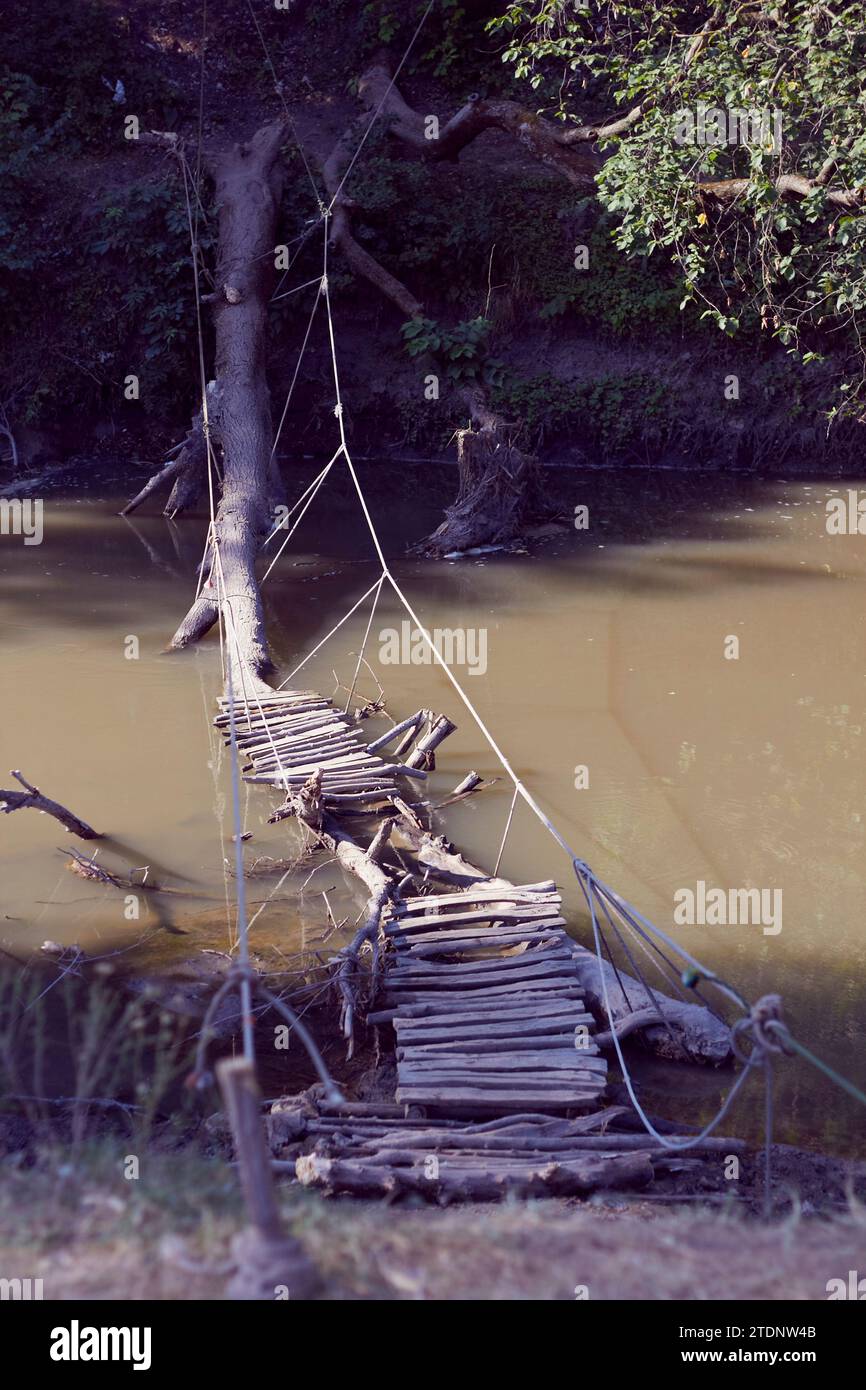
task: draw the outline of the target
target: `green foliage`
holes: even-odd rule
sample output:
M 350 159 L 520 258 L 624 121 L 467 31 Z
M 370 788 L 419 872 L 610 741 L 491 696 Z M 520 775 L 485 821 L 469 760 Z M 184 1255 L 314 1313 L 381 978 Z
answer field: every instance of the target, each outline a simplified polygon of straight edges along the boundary
M 10 299 L 14 278 L 33 270 L 37 261 L 37 245 L 25 218 L 29 202 L 37 193 L 33 178 L 34 158 L 50 139 L 56 127 L 52 127 L 47 134 L 40 134 L 37 123 L 41 100 L 41 91 L 27 75 L 0 70 L 0 302 Z
M 423 278 L 427 290 L 463 308 L 486 301 L 488 283 L 494 283 L 491 304 L 496 307 L 504 289 L 516 305 L 550 319 L 569 312 L 583 322 L 620 335 L 678 328 L 681 287 L 667 257 L 626 259 L 617 249 L 613 239 L 619 221 L 614 215 L 601 214 L 595 201 L 578 197 L 544 173 L 521 174 L 518 198 L 512 181 L 462 181 L 449 174 L 376 153 L 353 178 L 350 192 L 363 211 L 363 226 L 358 218 L 357 235 L 388 268 L 414 285 Z M 577 244 L 588 245 L 591 271 L 575 270 L 574 255 Z
M 163 180 L 140 180 L 102 195 L 82 226 L 78 207 L 52 226 L 50 237 L 25 236 L 6 245 L 0 267 L 0 297 L 16 346 L 3 363 L 3 389 L 26 389 L 19 405 L 23 418 L 35 422 L 43 413 L 56 415 L 69 406 L 87 409 L 116 408 L 123 403 L 123 380 L 129 372 L 140 377 L 140 407 L 148 415 L 161 416 L 177 408 L 186 409 L 197 373 L 195 301 L 186 206 L 177 176 L 173 170 Z M 203 258 L 211 251 L 213 234 L 203 218 L 197 235 Z
M 189 382 L 195 379 L 195 304 L 187 208 L 176 176 L 157 182 L 142 180 L 104 198 L 98 208 L 96 234 L 90 242 L 88 251 L 106 261 L 100 281 L 113 306 L 111 334 L 105 346 L 115 367 L 138 372 L 142 378 L 142 397 L 146 410 L 157 411 L 189 395 Z M 214 245 L 209 223 L 202 218 L 196 239 L 205 258 Z M 126 363 L 120 362 L 121 352 L 126 352 Z
M 409 356 L 414 358 L 429 353 L 444 364 L 446 377 L 453 381 L 479 380 L 488 385 L 496 385 L 503 379 L 503 363 L 487 355 L 485 340 L 492 326 L 487 319 L 480 317 L 460 323 L 453 327 L 445 327 L 430 318 L 417 317 L 406 321 L 401 330 Z
M 490 68 L 489 77 L 495 81 L 497 77 L 494 48 L 485 39 L 485 25 L 501 7 L 495 0 L 473 0 L 470 4 L 457 0 L 436 0 L 420 31 L 407 60 L 405 71 L 411 72 L 422 69 L 449 85 L 465 84 L 470 79 L 474 86 L 478 82 L 480 58 L 482 69 Z M 362 32 L 365 45 L 371 49 L 381 45 L 390 45 L 394 52 L 403 54 L 429 6 L 427 0 L 369 0 L 362 9 Z
M 7 53 L 14 56 L 14 72 L 30 80 L 38 99 L 31 103 L 30 114 L 40 132 L 53 128 L 62 135 L 63 149 L 74 150 L 93 144 L 106 144 L 122 139 L 124 111 L 134 111 L 142 119 L 149 113 L 171 127 L 176 117 L 163 84 L 151 74 L 150 64 L 130 62 L 130 19 L 95 0 L 39 0 L 38 5 L 6 6 L 3 21 Z M 126 105 L 115 104 L 103 79 L 112 84 L 121 78 L 126 90 Z
M 658 446 L 681 416 L 682 402 L 668 381 L 640 370 L 622 375 L 612 374 L 570 382 L 544 373 L 526 379 L 510 375 L 495 394 L 495 403 L 502 412 L 525 420 L 528 429 L 538 440 L 551 435 L 578 433 L 583 445 L 595 448 L 605 457 L 615 457 L 637 444 Z
M 680 270 L 683 307 L 692 305 L 726 335 L 763 332 L 808 363 L 829 343 L 846 346 L 856 363 L 845 400 L 866 400 L 866 350 L 862 347 L 866 301 L 866 217 L 840 213 L 827 196 L 827 187 L 866 191 L 866 134 L 862 131 L 866 40 L 861 8 L 844 0 L 791 0 L 775 5 L 714 6 L 707 0 L 662 0 L 650 6 L 628 3 L 583 10 L 561 0 L 517 0 L 491 22 L 491 31 L 507 41 L 503 56 L 518 78 L 526 79 L 553 117 L 591 122 L 641 106 L 640 119 L 608 140 L 598 187 L 605 208 L 619 218 L 614 244 L 630 256 L 669 255 Z M 701 107 L 732 111 L 781 113 L 781 143 L 755 127 L 696 142 L 688 137 L 687 112 L 694 119 Z M 826 181 L 794 199 L 780 191 L 779 179 L 791 173 L 814 178 L 831 157 L 835 164 Z M 699 193 L 700 181 L 743 180 L 735 198 L 720 203 Z

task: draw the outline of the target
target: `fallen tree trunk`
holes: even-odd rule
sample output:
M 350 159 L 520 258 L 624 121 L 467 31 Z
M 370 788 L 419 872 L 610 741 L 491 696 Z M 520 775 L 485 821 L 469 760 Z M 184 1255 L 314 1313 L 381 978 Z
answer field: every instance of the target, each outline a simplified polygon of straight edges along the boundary
M 266 355 L 267 305 L 273 287 L 276 220 L 282 185 L 279 155 L 285 132 L 283 120 L 261 128 L 249 142 L 207 159 L 219 212 L 219 251 L 216 279 L 218 289 L 215 307 L 217 409 L 210 440 L 219 444 L 223 466 L 222 492 L 213 527 L 210 571 L 198 598 L 172 639 L 171 648 L 183 648 L 209 631 L 223 607 L 231 659 L 236 659 L 243 674 L 260 677 L 271 669 L 260 592 L 255 571 L 256 556 L 277 499 L 272 461 L 273 431 L 265 371 Z
M 176 512 L 200 486 L 208 460 L 213 473 L 217 454 L 222 462 L 221 494 L 213 522 L 205 577 L 198 596 L 172 638 L 170 648 L 181 649 L 205 636 L 222 612 L 236 695 L 263 688 L 260 678 L 271 669 L 255 560 L 280 494 L 279 473 L 273 455 L 273 429 L 266 373 L 267 306 L 273 288 L 276 224 L 283 179 L 279 158 L 286 125 L 281 119 L 260 129 L 250 140 L 222 151 L 203 150 L 203 164 L 213 180 L 219 227 L 219 243 L 213 311 L 216 343 L 215 380 L 207 391 L 201 411 L 176 465 L 167 465 L 125 510 L 132 510 L 163 482 L 175 481 L 169 509 Z

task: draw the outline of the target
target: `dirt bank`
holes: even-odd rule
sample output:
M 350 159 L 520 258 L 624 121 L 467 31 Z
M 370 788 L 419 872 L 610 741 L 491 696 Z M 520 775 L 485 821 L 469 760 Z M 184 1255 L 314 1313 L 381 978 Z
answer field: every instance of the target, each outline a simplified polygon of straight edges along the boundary
M 589 1300 L 826 1299 L 828 1281 L 866 1267 L 866 1216 L 861 1205 L 816 1215 L 790 1197 L 785 1214 L 767 1225 L 736 1207 L 715 1211 L 703 1200 L 670 1204 L 658 1199 L 600 1196 L 588 1202 L 565 1201 L 447 1209 L 334 1201 L 285 1185 L 280 1200 L 288 1224 L 305 1245 L 324 1277 L 326 1299 L 443 1300 Z M 243 1222 L 234 1174 L 221 1159 L 188 1151 L 142 1154 L 138 1181 L 124 1180 L 122 1148 L 102 1144 L 77 1156 L 44 1154 L 30 1165 L 10 1155 L 3 1160 L 0 1188 L 0 1276 L 43 1278 L 45 1299 L 111 1299 L 122 1289 L 127 1299 L 222 1299 L 230 1272 L 229 1240 Z M 778 1190 L 806 1174 L 806 1190 L 818 1192 L 820 1173 L 834 1173 L 833 1163 L 790 1152 L 777 1156 Z M 845 1175 L 837 1167 L 831 1189 Z

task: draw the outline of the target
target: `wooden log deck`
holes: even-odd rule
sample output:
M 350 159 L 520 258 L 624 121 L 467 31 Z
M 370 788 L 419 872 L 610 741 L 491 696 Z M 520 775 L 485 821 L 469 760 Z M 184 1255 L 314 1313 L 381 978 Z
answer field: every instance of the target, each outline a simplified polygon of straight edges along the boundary
M 398 763 L 389 763 L 369 751 L 357 727 L 326 698 L 315 691 L 284 691 L 249 701 L 235 701 L 235 723 L 239 751 L 249 759 L 245 767 L 245 781 L 283 788 L 287 792 L 300 789 L 317 767 L 321 767 L 323 799 L 335 812 L 390 798 L 398 792 L 397 776 L 425 778 L 425 771 Z M 221 713 L 214 722 L 228 744 L 231 737 L 231 716 L 226 698 L 220 699 Z
M 426 771 L 398 762 L 388 762 L 369 750 L 358 727 L 334 707 L 332 701 L 314 691 L 286 691 L 248 700 L 235 700 L 235 724 L 239 752 L 249 759 L 244 768 L 244 781 L 282 788 L 287 792 L 299 790 L 317 768 L 322 770 L 322 788 L 325 804 L 336 813 L 393 798 L 398 793 L 397 776 L 426 779 Z M 214 722 L 228 744 L 232 733 L 228 698 L 219 700 L 221 712 Z
M 575 949 L 560 914 L 561 900 L 552 881 L 489 891 L 478 890 L 404 900 L 388 909 L 383 932 L 392 949 L 385 959 L 383 1002 L 396 1034 L 397 1101 L 431 1109 L 438 1114 L 499 1115 L 539 1108 L 547 1112 L 582 1112 L 597 1106 L 606 1088 L 606 1064 L 592 1038 L 594 1020 L 584 1005 L 573 964 Z
M 282 813 L 300 809 L 299 795 L 313 776 L 331 842 L 352 850 L 342 862 L 367 884 L 377 937 L 378 991 L 367 1024 L 393 1028 L 397 1080 L 391 1101 L 328 1105 L 316 1091 L 275 1103 L 268 1119 L 273 1146 L 288 1159 L 276 1162 L 304 1183 L 332 1193 L 390 1197 L 411 1192 L 437 1201 L 489 1200 L 506 1195 L 581 1195 L 598 1188 L 641 1187 L 672 1165 L 671 1154 L 645 1133 L 618 1132 L 631 1113 L 606 1102 L 607 1072 L 576 963 L 589 957 L 568 935 L 559 893 L 552 881 L 518 885 L 485 875 L 419 829 L 421 822 L 400 798 L 397 779 L 425 777 L 435 747 L 455 726 L 425 710 L 366 745 L 356 724 L 315 691 L 289 691 L 234 704 L 238 750 L 249 758 L 245 780 L 282 789 L 288 799 Z M 366 853 L 334 825 L 335 817 L 378 811 L 414 826 L 419 874 L 459 883 L 457 890 L 403 897 L 395 885 L 403 870 L 390 869 L 392 887 L 377 862 L 391 829 L 381 820 Z M 737 1140 L 707 1139 L 696 1152 L 734 1151 Z M 229 702 L 223 698 L 216 725 L 230 741 Z M 424 715 L 431 726 L 404 763 L 396 760 L 418 735 Z M 391 763 L 376 754 L 408 728 Z M 697 1160 L 676 1158 L 679 1169 Z

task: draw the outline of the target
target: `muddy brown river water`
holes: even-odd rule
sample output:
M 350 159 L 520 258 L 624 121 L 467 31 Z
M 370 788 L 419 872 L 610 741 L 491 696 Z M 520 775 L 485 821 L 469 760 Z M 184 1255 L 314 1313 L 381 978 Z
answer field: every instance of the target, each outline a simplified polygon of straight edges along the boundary
M 589 529 L 567 525 L 526 554 L 492 555 L 439 564 L 402 558 L 403 544 L 436 524 L 433 502 L 371 492 L 371 505 L 402 583 L 425 623 L 466 633 L 468 663 L 454 669 L 516 769 L 565 836 L 606 881 L 751 998 L 779 991 L 793 1032 L 862 1087 L 866 1084 L 866 855 L 866 536 L 827 534 L 826 501 L 858 483 L 609 472 L 557 476 L 554 487 L 568 514 L 589 507 Z M 218 642 L 172 657 L 161 651 L 188 603 L 205 524 L 202 516 L 171 526 L 158 516 L 117 517 L 121 497 L 105 491 L 77 500 L 46 496 L 42 545 L 0 537 L 3 715 L 1 769 L 15 768 L 110 836 L 98 860 L 121 874 L 143 869 L 176 893 L 141 899 L 139 919 L 125 917 L 125 895 L 68 872 L 61 826 L 28 810 L 0 819 L 0 945 L 21 954 L 49 939 L 95 952 L 123 949 L 146 969 L 204 946 L 228 950 L 234 938 L 228 766 L 209 723 L 221 684 Z M 269 625 L 278 666 L 285 675 L 377 577 L 368 541 L 353 501 L 338 481 L 328 511 L 314 506 L 268 581 Z M 386 659 L 406 652 L 396 600 L 384 591 L 367 653 L 396 720 L 426 705 L 452 715 L 460 728 L 444 747 L 429 789 L 438 800 L 470 769 L 494 777 L 496 762 L 440 671 Z M 261 907 L 278 881 L 273 874 L 251 882 L 254 946 L 292 953 L 321 942 L 326 926 L 325 890 L 337 915 L 361 908 L 328 864 L 311 879 L 300 869 Z M 800 1061 L 778 1066 L 777 1138 L 866 1155 L 865 1111 Z M 519 808 L 505 849 L 502 872 L 523 882 L 552 875 L 563 886 L 575 936 L 589 940 L 568 860 L 525 808 Z M 644 1099 L 653 1109 L 696 1121 L 711 1113 L 726 1077 L 639 1061 Z M 504 782 L 444 814 L 449 836 L 469 855 L 493 867 L 512 793 Z M 303 683 L 330 693 L 352 674 L 367 615 L 360 610 L 306 668 Z M 292 829 L 264 824 L 277 794 L 248 787 L 243 798 L 247 861 L 292 854 Z M 756 1086 L 733 1114 L 730 1128 L 757 1135 L 764 1100 Z M 751 888 L 763 893 L 760 920 L 723 920 Z M 725 891 L 725 913 L 708 906 L 713 888 Z M 361 692 L 375 695 L 375 681 L 364 671 Z

